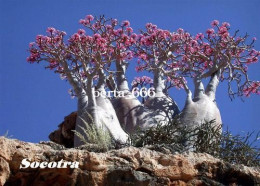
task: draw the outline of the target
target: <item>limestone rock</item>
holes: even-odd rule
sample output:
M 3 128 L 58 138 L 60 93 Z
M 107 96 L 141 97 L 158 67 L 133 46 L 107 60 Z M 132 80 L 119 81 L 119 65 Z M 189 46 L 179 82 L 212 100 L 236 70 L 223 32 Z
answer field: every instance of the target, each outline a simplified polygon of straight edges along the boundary
M 129 147 L 117 150 L 113 150 L 103 153 L 98 153 L 71 148 L 72 149 L 62 149 L 56 150 L 53 146 L 47 143 L 43 144 L 36 144 L 24 142 L 17 140 L 0 137 L 0 144 L 1 148 L 0 155 L 0 185 L 38 185 L 42 186 L 49 185 L 69 185 L 110 186 L 134 185 L 138 186 L 155 185 L 161 186 L 166 185 L 242 185 L 250 186 L 260 184 L 260 169 L 256 168 L 239 165 L 232 165 L 215 158 L 205 153 L 192 153 L 192 152 L 181 154 L 166 154 L 145 148 L 141 148 Z M 31 168 L 23 169 L 18 169 L 23 158 L 27 158 L 33 161 L 54 161 L 58 162 L 62 159 L 68 161 L 79 161 L 79 169 L 63 168 L 53 168 L 35 169 Z

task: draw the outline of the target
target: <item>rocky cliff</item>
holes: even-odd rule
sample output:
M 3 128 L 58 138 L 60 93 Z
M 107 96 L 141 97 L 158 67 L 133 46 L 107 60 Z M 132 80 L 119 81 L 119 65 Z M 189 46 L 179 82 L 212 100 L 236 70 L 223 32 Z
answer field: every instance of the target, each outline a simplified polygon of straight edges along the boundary
M 98 153 L 82 150 L 72 148 L 66 149 L 61 146 L 51 142 L 47 142 L 38 144 L 30 143 L 17 140 L 0 137 L 0 185 L 35 185 L 39 186 L 52 185 L 71 185 L 88 186 L 101 185 L 116 186 L 133 185 L 137 186 L 150 185 L 245 185 L 247 186 L 260 184 L 260 170 L 256 168 L 234 165 L 222 161 L 204 153 L 193 153 L 177 154 L 163 153 L 145 148 L 138 148 L 130 147 L 117 150 L 112 150 L 105 153 Z M 62 159 L 68 161 L 79 161 L 79 168 L 74 169 L 70 168 L 33 168 L 19 169 L 21 161 L 26 158 L 32 161 L 36 161 L 40 162 L 45 161 L 49 162 L 52 161 L 58 162 Z

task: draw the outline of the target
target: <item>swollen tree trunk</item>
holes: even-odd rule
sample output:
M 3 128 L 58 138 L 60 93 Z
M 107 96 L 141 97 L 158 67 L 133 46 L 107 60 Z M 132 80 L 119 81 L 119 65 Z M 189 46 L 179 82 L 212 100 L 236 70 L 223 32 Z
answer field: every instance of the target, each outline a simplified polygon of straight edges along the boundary
M 129 133 L 130 133 L 134 132 L 135 128 L 138 124 L 138 118 L 137 116 L 141 113 L 139 109 L 143 109 L 143 105 L 141 103 L 136 97 L 132 96 L 129 87 L 125 73 L 126 73 L 126 64 L 124 64 L 124 62 L 117 61 L 116 64 L 117 73 L 116 74 L 116 83 L 117 87 L 114 88 L 117 89 L 115 90 L 124 92 L 124 96 L 122 97 L 115 97 L 112 101 L 113 106 L 115 110 L 120 123 L 123 129 Z
M 173 113 L 178 113 L 179 111 L 177 105 L 168 97 L 163 93 L 164 87 L 164 83 L 161 75 L 155 75 L 155 81 L 157 81 L 156 85 L 156 91 L 155 89 L 156 94 L 154 98 L 149 98 L 145 105 L 141 104 L 141 102 L 135 97 L 131 95 L 128 84 L 125 74 L 126 69 L 126 65 L 118 61 L 116 64 L 117 70 L 116 78 L 117 82 L 117 87 L 118 91 L 125 91 L 124 97 L 118 97 L 113 100 L 113 104 L 122 127 L 129 133 L 133 133 L 137 128 L 145 128 L 153 126 L 161 122 L 166 121 L 173 117 Z
M 215 120 L 215 122 L 212 127 L 217 127 L 214 129 L 220 129 L 219 132 L 220 133 L 222 132 L 221 127 L 222 122 L 220 112 L 217 106 L 215 99 L 215 95 L 217 86 L 219 81 L 218 80 L 217 74 L 212 75 L 212 76 L 210 81 L 206 88 L 206 92 L 204 89 L 203 82 L 202 84 L 201 79 L 197 78 L 194 79 L 195 90 L 194 93 L 194 97 L 192 100 L 192 95 L 191 91 L 187 90 L 186 89 L 187 95 L 185 106 L 180 115 L 181 123 L 184 126 L 188 127 L 189 129 L 193 129 L 199 126 L 207 121 Z M 197 137 L 198 136 L 190 136 L 189 140 L 185 142 L 186 148 L 192 151 L 195 150 L 194 147 L 194 143 Z M 213 141 L 218 139 L 208 139 Z M 189 134 L 187 135 L 191 135 L 193 134 Z
M 86 125 L 86 123 L 90 125 L 96 125 L 96 127 L 100 127 L 100 122 L 99 122 L 97 106 L 96 101 L 94 94 L 93 81 L 90 77 L 87 82 L 87 88 L 85 89 L 81 88 L 81 92 L 78 96 L 77 94 L 78 99 L 78 103 L 77 118 L 76 122 L 75 131 L 79 133 L 86 139 L 87 139 L 86 133 L 82 130 L 83 129 L 81 128 L 86 129 L 85 123 Z M 84 142 L 76 135 L 74 135 L 74 147 L 77 147 L 84 144 Z
M 178 107 L 174 100 L 168 96 L 164 94 L 165 86 L 165 85 L 162 73 L 158 70 L 160 69 L 156 69 L 154 72 L 154 81 L 155 95 L 154 97 L 150 97 L 146 100 L 145 105 L 147 108 L 153 111 L 153 113 L 151 117 L 153 117 L 155 124 L 158 124 L 159 122 L 163 122 L 164 124 L 170 121 L 176 115 L 180 112 Z
M 82 84 L 80 84 L 79 80 L 69 68 L 67 63 L 66 60 L 64 60 L 62 56 L 59 56 L 61 64 L 63 68 L 68 80 L 74 91 L 76 95 L 78 100 L 77 117 L 75 128 L 75 131 L 81 134 L 86 138 L 85 134 L 80 127 L 85 128 L 83 120 L 84 121 L 90 122 L 90 119 L 86 113 L 88 113 L 93 116 L 94 116 L 93 119 L 97 119 L 95 110 L 88 110 L 89 105 L 92 105 L 92 109 L 95 104 L 94 93 L 92 87 L 92 78 L 91 81 L 88 81 L 88 91 L 87 93 Z M 80 138 L 76 135 L 74 135 L 74 147 L 76 147 L 82 145 L 83 143 Z
M 123 130 L 120 124 L 118 119 L 114 108 L 111 102 L 106 95 L 105 86 L 105 79 L 104 74 L 102 70 L 100 70 L 99 73 L 99 81 L 96 89 L 99 93 L 99 96 L 96 97 L 97 107 L 97 109 L 99 117 L 100 124 L 104 125 L 105 127 L 111 135 L 113 139 L 117 142 L 121 144 L 123 144 L 127 143 L 128 137 L 127 133 Z
M 211 79 L 206 89 L 206 92 L 204 89 L 203 84 L 199 78 L 195 78 L 194 82 L 195 88 L 194 94 L 194 98 L 192 100 L 192 93 L 188 94 L 184 108 L 181 113 L 181 120 L 183 125 L 186 125 L 191 127 L 200 125 L 206 121 L 210 121 L 214 119 L 216 120 L 215 125 L 218 126 L 222 124 L 221 116 L 215 100 L 215 95 L 219 80 L 218 81 L 218 76 L 219 75 L 216 74 L 212 75 Z
M 84 129 L 84 123 L 82 120 L 86 121 L 89 124 L 94 125 L 99 129 L 108 131 L 113 139 L 118 143 L 123 144 L 127 143 L 128 136 L 121 127 L 117 117 L 114 109 L 109 99 L 107 98 L 105 88 L 105 79 L 103 70 L 99 70 L 99 80 L 95 91 L 99 92 L 99 96 L 94 93 L 93 83 L 93 79 L 88 79 L 87 86 L 87 94 L 86 92 L 88 102 L 86 105 L 85 102 L 82 103 L 83 98 L 78 98 L 79 102 L 78 115 L 76 126 L 76 131 L 83 135 L 87 140 L 87 136 L 84 133 L 81 128 L 82 126 Z M 75 134 L 74 142 L 74 146 L 78 146 L 84 144 Z M 84 105 L 83 107 L 80 105 Z

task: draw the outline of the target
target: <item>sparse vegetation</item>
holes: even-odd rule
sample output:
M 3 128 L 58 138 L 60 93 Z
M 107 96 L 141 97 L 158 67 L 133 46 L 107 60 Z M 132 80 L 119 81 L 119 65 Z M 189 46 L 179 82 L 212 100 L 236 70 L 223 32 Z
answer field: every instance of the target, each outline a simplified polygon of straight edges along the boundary
M 228 162 L 233 163 L 238 163 L 250 166 L 255 166 L 260 167 L 260 154 L 259 141 L 257 145 L 257 141 L 259 140 L 259 132 L 255 134 L 254 132 L 248 133 L 244 136 L 238 135 L 233 136 L 229 130 L 227 130 L 223 132 L 222 137 L 220 141 L 220 150 L 217 156 Z
M 207 153 L 233 164 L 243 164 L 249 166 L 260 166 L 260 149 L 257 145 L 257 141 L 259 140 L 260 132 L 256 133 L 252 132 L 245 135 L 232 135 L 229 129 L 222 132 L 222 125 L 215 125 L 215 120 L 206 121 L 199 126 L 191 127 L 181 125 L 179 118 L 177 116 L 173 121 L 166 125 L 159 124 L 146 130 L 141 129 L 137 129 L 136 133 L 130 136 L 131 145 L 138 147 L 151 147 L 155 150 L 164 151 L 166 149 L 172 153 L 182 153 L 187 151 L 191 151 L 199 153 Z M 81 128 L 83 134 L 73 131 L 84 143 L 79 149 L 85 149 L 97 152 L 103 152 L 116 147 L 108 131 L 101 128 L 97 128 L 92 118 L 90 124 L 82 119 L 85 126 Z
M 178 118 L 173 120 L 173 121 L 166 125 L 162 125 L 160 124 L 154 127 L 150 128 L 146 130 L 138 130 L 138 132 L 131 136 L 132 145 L 137 147 L 150 146 L 154 146 L 154 149 L 160 149 L 160 147 L 166 148 L 173 153 L 179 152 L 180 153 L 187 151 L 192 151 L 200 153 L 207 153 L 230 163 L 237 164 L 243 164 L 249 166 L 260 166 L 260 149 L 256 144 L 259 137 L 259 132 L 254 135 L 254 132 L 248 133 L 244 136 L 240 135 L 232 135 L 228 128 L 226 131 L 221 132 L 222 126 L 216 126 L 214 120 L 206 121 L 199 126 L 192 128 L 185 126 L 186 127 L 181 126 Z
M 3 136 L 3 137 L 11 139 L 13 136 L 14 135 L 9 135 L 9 131 L 7 130 Z
M 81 118 L 80 118 L 82 121 L 84 125 L 85 126 L 79 126 L 82 131 L 82 133 L 81 133 L 77 131 L 73 130 L 74 134 L 78 136 L 79 138 L 84 144 L 81 148 L 88 149 L 95 149 L 95 151 L 108 151 L 106 150 L 113 148 L 111 136 L 107 130 L 104 130 L 104 125 L 101 125 L 101 127 L 97 127 L 94 123 L 93 119 L 89 114 L 90 121 L 92 122 L 88 123 L 84 120 Z

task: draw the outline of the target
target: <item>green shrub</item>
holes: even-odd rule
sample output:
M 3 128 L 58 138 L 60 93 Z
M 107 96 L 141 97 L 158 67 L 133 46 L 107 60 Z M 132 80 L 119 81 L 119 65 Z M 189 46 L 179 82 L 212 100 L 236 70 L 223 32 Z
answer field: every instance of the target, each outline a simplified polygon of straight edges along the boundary
M 135 134 L 131 135 L 131 139 L 132 145 L 138 147 L 149 146 L 153 146 L 156 151 L 156 148 L 160 150 L 161 149 L 157 147 L 162 147 L 166 148 L 172 152 L 172 153 L 190 151 L 202 153 L 207 153 L 231 163 L 236 164 L 243 164 L 249 166 L 260 166 L 260 148 L 255 145 L 260 136 L 258 132 L 253 140 L 253 132 L 249 133 L 245 136 L 237 135 L 233 136 L 229 130 L 222 132 L 222 126 L 215 125 L 215 120 L 210 121 L 206 121 L 199 126 L 193 127 L 182 126 L 178 118 L 175 118 L 173 121 L 166 125 L 158 125 L 145 130 L 138 129 Z
M 82 133 L 73 130 L 74 134 L 79 137 L 79 138 L 84 144 L 82 148 L 89 149 L 87 150 L 102 151 L 106 151 L 111 148 L 112 148 L 112 141 L 111 137 L 109 133 L 104 127 L 102 124 L 101 127 L 97 127 L 94 123 L 93 119 L 89 114 L 90 122 L 91 120 L 90 124 L 85 121 L 84 119 L 80 118 L 82 121 L 84 125 L 78 127 L 81 129 Z
M 227 128 L 227 130 L 223 132 L 222 137 L 220 141 L 220 147 L 221 147 L 218 153 L 218 157 L 222 159 L 231 163 L 238 163 L 243 164 L 249 166 L 255 166 L 259 167 L 260 165 L 260 149 L 257 145 L 257 141 L 259 140 L 259 131 L 254 137 L 254 132 L 248 133 L 244 136 L 238 135 L 233 136 L 229 130 Z
M 190 129 L 181 126 L 179 121 L 178 119 L 174 119 L 173 121 L 166 125 L 163 125 L 160 123 L 154 127 L 148 128 L 147 130 L 143 130 L 139 128 L 137 128 L 135 133 L 131 135 L 130 136 L 132 145 L 138 147 L 142 147 L 148 145 L 163 145 L 161 144 L 168 146 L 168 148 L 174 148 L 170 151 L 174 152 L 173 151 L 181 152 L 185 150 L 185 142 L 187 142 L 187 136 L 191 131 Z

